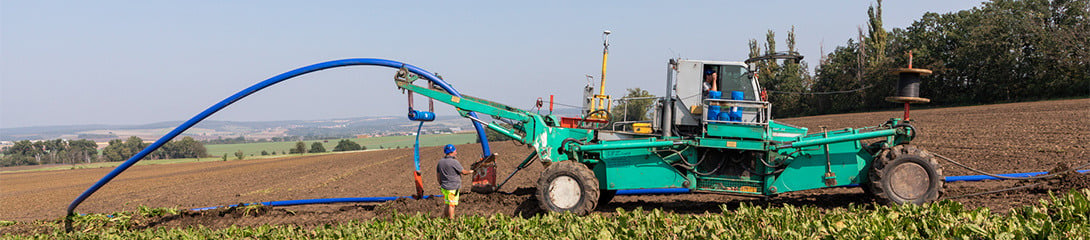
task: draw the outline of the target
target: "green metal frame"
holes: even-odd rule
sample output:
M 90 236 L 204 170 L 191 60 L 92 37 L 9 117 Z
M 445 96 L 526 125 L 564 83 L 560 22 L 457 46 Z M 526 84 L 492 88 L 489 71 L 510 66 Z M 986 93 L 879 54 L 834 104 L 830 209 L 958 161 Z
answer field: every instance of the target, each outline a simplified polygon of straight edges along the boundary
M 867 171 L 878 149 L 873 146 L 863 146 L 861 141 L 867 139 L 886 138 L 879 148 L 910 142 L 914 129 L 900 124 L 901 120 L 896 118 L 879 127 L 839 130 L 808 134 L 806 128 L 794 127 L 769 120 L 767 124 L 738 124 L 727 122 L 706 122 L 703 136 L 687 138 L 674 137 L 668 138 L 651 137 L 639 139 L 602 141 L 595 139 L 598 130 L 559 127 L 556 116 L 538 114 L 472 96 L 455 97 L 444 92 L 412 84 L 411 78 L 394 79 L 398 87 L 456 107 L 462 116 L 478 122 L 499 133 L 531 146 L 542 163 L 572 160 L 583 163 L 593 170 L 602 188 L 608 190 L 681 187 L 699 191 L 769 195 L 802 190 L 862 183 L 867 180 Z M 686 167 L 697 164 L 701 151 L 714 151 L 759 152 L 763 157 L 752 169 L 757 173 L 747 176 L 715 175 L 707 173 L 698 174 Z M 469 116 L 468 111 L 510 120 L 515 124 L 508 126 L 486 122 Z

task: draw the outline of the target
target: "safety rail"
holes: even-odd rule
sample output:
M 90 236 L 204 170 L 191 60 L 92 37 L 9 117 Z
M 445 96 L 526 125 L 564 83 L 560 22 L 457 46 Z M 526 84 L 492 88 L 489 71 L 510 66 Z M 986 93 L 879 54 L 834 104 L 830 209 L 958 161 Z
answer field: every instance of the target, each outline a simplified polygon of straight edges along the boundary
M 621 109 L 621 121 L 614 122 L 610 125 L 611 130 L 617 131 L 617 126 L 622 126 L 622 131 L 627 131 L 624 126 L 629 126 L 635 123 L 652 123 L 652 120 L 639 120 L 629 121 L 626 109 Z M 664 101 L 665 97 L 660 97 L 653 96 L 649 97 L 640 97 L 622 98 L 613 100 L 614 103 L 613 106 L 618 107 L 622 106 L 626 108 L 628 105 L 624 103 L 629 101 L 640 100 L 654 100 L 660 103 Z M 645 114 L 655 109 L 653 107 L 649 107 L 642 112 Z M 652 102 L 652 104 L 656 104 L 656 102 Z
M 759 101 L 720 99 L 704 99 L 702 106 L 702 121 L 709 123 L 715 123 L 738 124 L 745 125 L 768 126 L 770 121 L 770 117 L 772 112 L 772 106 L 770 102 Z M 760 109 L 756 117 L 756 121 L 748 121 L 744 119 L 741 121 L 717 120 L 708 120 L 708 114 L 709 106 L 719 106 L 722 108 L 738 107 L 743 109 L 748 108 L 754 109 L 752 108 Z

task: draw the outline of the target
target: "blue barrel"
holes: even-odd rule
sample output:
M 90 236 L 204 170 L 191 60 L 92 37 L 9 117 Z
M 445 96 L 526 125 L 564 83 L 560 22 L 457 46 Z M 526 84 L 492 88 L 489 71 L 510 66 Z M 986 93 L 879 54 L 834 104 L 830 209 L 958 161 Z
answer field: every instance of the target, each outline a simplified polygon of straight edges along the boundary
M 731 100 L 744 100 L 744 92 L 740 91 L 732 91 L 731 94 Z
M 729 116 L 726 118 L 730 121 L 735 121 L 737 122 L 742 120 L 742 111 L 740 110 L 736 110 L 732 111 L 729 111 L 725 113 Z M 741 109 L 736 107 L 735 107 L 737 109 Z
M 722 92 L 718 91 L 708 91 L 707 96 L 708 99 L 720 99 L 722 96 Z
M 712 105 L 714 106 L 708 106 L 708 111 L 707 115 L 708 120 L 720 120 L 721 107 L 720 106 L 716 106 Z M 707 96 L 708 99 L 720 99 L 722 96 L 722 92 L 718 91 L 708 91 Z
M 424 111 L 410 110 L 408 113 L 408 119 L 414 121 L 433 121 L 435 118 L 435 114 L 432 112 Z
M 731 107 L 727 113 L 728 117 L 727 116 L 726 120 L 733 121 L 741 121 L 742 117 L 742 107 Z M 731 100 L 744 100 L 744 93 L 741 91 L 731 91 Z M 725 119 L 722 116 L 721 119 Z
M 719 108 L 719 106 L 707 106 L 707 120 L 719 120 L 719 113 L 723 110 Z M 723 97 L 723 92 L 714 91 L 710 91 L 708 92 L 707 93 L 707 99 L 718 99 Z

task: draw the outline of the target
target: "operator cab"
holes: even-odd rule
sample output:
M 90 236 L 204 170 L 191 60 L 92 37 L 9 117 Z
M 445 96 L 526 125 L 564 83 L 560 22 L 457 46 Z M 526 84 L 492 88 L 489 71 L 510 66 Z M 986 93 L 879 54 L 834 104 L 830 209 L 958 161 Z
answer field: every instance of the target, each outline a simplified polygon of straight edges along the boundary
M 709 101 L 704 81 L 708 72 L 715 72 L 717 76 L 715 80 L 722 100 L 732 100 L 732 92 L 737 91 L 741 93 L 741 101 L 759 101 L 759 83 L 748 70 L 747 64 L 740 62 L 693 60 L 679 60 L 676 66 L 675 95 L 677 100 L 673 105 L 673 125 L 682 133 L 696 134 L 702 131 L 702 125 L 711 122 L 727 124 L 736 123 L 753 123 L 761 121 L 758 108 L 742 108 L 742 120 L 732 122 L 718 121 L 717 117 L 708 118 L 709 104 L 715 105 L 725 103 L 724 101 L 716 100 Z M 729 107 L 723 107 L 720 111 L 724 112 L 728 111 Z

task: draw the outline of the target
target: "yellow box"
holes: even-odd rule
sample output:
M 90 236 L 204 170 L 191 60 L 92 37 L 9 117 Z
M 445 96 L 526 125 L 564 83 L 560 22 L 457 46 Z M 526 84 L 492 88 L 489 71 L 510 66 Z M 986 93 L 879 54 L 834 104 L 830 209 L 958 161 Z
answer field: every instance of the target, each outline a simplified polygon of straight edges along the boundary
M 698 115 L 703 114 L 703 107 L 699 106 L 690 106 L 690 113 Z
M 633 125 L 632 123 L 633 130 L 634 132 L 639 133 L 648 134 L 652 133 L 651 123 L 634 123 Z

